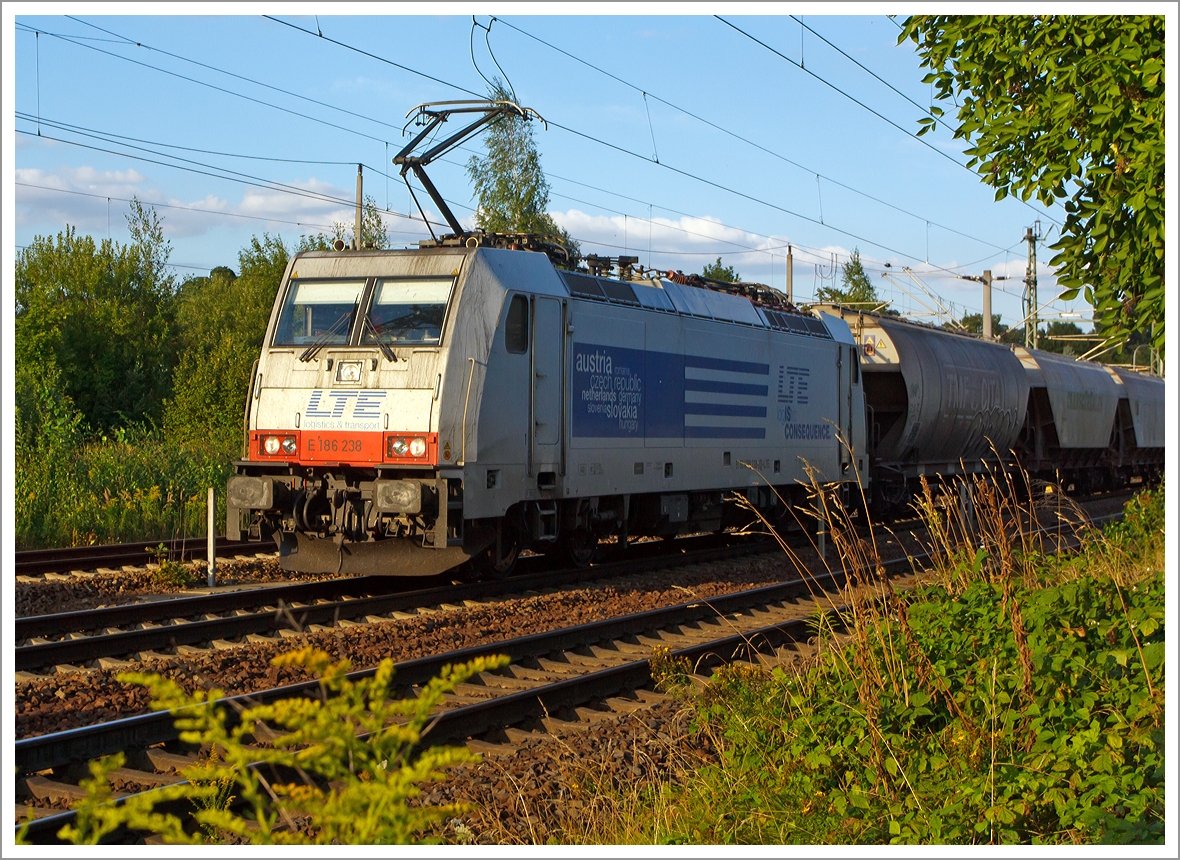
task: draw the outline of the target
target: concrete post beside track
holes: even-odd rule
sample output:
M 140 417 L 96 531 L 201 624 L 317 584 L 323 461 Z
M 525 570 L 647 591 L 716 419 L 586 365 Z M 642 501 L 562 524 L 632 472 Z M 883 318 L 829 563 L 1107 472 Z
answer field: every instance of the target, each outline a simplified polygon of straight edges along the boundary
M 210 486 L 208 490 L 207 507 L 207 568 L 208 574 L 207 583 L 210 588 L 215 587 L 215 564 L 216 514 L 214 488 Z

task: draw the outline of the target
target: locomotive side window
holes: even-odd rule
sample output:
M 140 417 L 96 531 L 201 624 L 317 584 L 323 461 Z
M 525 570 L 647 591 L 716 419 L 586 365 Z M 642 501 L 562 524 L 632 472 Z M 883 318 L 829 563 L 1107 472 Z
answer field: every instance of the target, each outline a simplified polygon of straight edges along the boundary
M 370 326 L 365 325 L 361 344 L 375 344 L 379 336 L 381 342 L 388 344 L 439 344 L 448 299 L 455 279 L 451 277 L 438 278 L 386 278 L 377 280 L 369 313 Z
M 359 298 L 365 285 L 365 280 L 315 280 L 299 279 L 291 282 L 275 334 L 274 345 L 279 346 L 307 345 L 322 340 L 325 345 L 347 343 Z
M 528 301 L 526 296 L 516 295 L 512 299 L 507 316 L 505 328 L 505 342 L 507 352 L 517 354 L 526 353 L 528 346 Z

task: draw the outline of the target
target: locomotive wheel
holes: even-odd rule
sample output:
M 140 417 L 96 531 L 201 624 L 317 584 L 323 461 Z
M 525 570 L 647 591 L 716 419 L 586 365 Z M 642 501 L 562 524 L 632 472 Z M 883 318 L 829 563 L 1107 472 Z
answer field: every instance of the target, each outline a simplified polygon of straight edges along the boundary
M 521 545 L 517 533 L 513 530 L 506 530 L 501 543 L 501 557 L 497 559 L 496 545 L 492 544 L 480 557 L 481 567 L 485 574 L 485 578 L 497 580 L 503 579 L 510 575 L 515 568 L 520 555 Z
M 499 557 L 497 557 L 497 543 L 493 543 L 470 559 L 468 579 L 501 580 L 509 576 L 515 568 L 524 545 L 522 526 L 512 518 L 506 518 L 501 527 L 499 546 Z
M 577 528 L 568 533 L 561 541 L 561 555 L 576 568 L 587 568 L 594 560 L 597 554 L 598 542 L 597 536 L 589 528 Z

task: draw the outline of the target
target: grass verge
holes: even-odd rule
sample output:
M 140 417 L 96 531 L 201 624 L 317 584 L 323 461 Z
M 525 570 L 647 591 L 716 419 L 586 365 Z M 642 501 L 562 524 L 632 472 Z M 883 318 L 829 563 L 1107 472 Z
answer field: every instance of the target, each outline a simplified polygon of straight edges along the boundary
M 593 819 L 564 833 L 560 841 L 602 843 L 793 843 L 820 844 L 948 843 L 1156 843 L 1164 838 L 1164 579 L 1162 490 L 1142 492 L 1126 506 L 1125 519 L 1100 531 L 1088 529 L 1075 509 L 1042 489 L 1020 495 L 1012 482 L 973 479 L 947 493 L 928 487 L 916 506 L 943 558 L 924 587 L 903 594 L 876 582 L 874 600 L 848 592 L 842 630 L 822 624 L 820 655 L 805 665 L 721 668 L 702 691 L 689 684 L 683 668 L 665 659 L 654 667 L 663 687 L 675 691 L 720 752 L 720 762 L 674 782 L 618 794 L 613 805 L 627 815 Z M 834 508 L 828 528 L 841 556 L 874 565 L 874 537 L 857 538 Z M 1082 541 L 1078 551 L 1058 553 L 1028 525 L 1056 521 Z
M 213 436 L 203 444 L 182 446 L 169 441 L 161 431 L 149 428 L 133 428 L 91 441 L 56 441 L 51 437 L 18 446 L 16 459 L 15 532 L 17 549 L 23 549 L 169 539 L 184 537 L 204 537 L 206 530 L 206 491 L 214 486 L 218 503 L 217 523 L 225 523 L 224 487 L 232 471 L 231 461 L 240 455 L 240 439 Z

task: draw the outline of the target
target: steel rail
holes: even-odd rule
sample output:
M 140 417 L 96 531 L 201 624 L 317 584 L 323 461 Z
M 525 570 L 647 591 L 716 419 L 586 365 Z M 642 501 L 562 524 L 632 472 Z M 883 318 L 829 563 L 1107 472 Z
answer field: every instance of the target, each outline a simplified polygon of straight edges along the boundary
M 399 688 L 426 683 L 440 672 L 443 666 L 495 654 L 504 654 L 514 661 L 658 629 L 671 624 L 684 624 L 800 595 L 844 576 L 843 572 L 803 577 L 759 588 L 574 626 L 402 662 L 395 667 L 395 679 Z M 14 747 L 15 766 L 23 774 L 85 761 L 133 747 L 142 747 L 176 739 L 177 733 L 172 725 L 173 715 L 164 711 L 119 719 L 115 721 L 17 740 Z M 282 698 L 318 693 L 321 685 L 316 680 L 223 699 L 233 710 Z M 354 681 L 370 677 L 377 670 L 372 667 L 349 673 L 348 678 Z M 887 569 L 910 565 L 910 557 L 886 563 Z
M 492 654 L 504 654 L 514 662 L 548 653 L 564 651 L 734 614 L 833 587 L 853 575 L 870 572 L 858 568 L 805 576 L 792 581 L 688 603 L 408 661 L 397 665 L 394 677 L 400 689 L 429 682 L 444 666 Z M 430 728 L 430 743 L 453 741 L 550 713 L 563 706 L 573 707 L 643 686 L 650 681 L 650 667 L 647 658 L 443 711 Z M 122 750 L 175 740 L 178 734 L 170 724 L 173 714 L 158 712 L 16 742 L 17 774 L 65 766 Z M 797 617 L 671 651 L 698 666 L 700 661 L 724 661 L 800 639 L 800 633 L 811 630 L 809 619 Z M 284 698 L 319 693 L 318 680 L 221 700 L 232 707 L 227 716 L 232 723 L 240 708 Z M 36 842 L 54 841 L 61 826 L 74 820 L 71 811 L 29 821 L 27 836 Z M 907 566 L 916 570 L 932 561 L 929 552 L 881 563 L 886 572 Z M 375 667 L 348 674 L 353 681 L 373 676 Z M 1092 518 L 1095 523 L 1121 517 L 1121 513 Z M 1040 535 L 1053 534 L 1054 527 L 1039 528 Z M 827 610 L 828 614 L 839 616 L 841 608 Z
M 441 591 L 466 588 L 463 584 L 456 585 L 445 573 L 432 577 L 362 576 L 297 583 L 282 582 L 259 586 L 245 586 L 235 590 L 216 593 L 179 596 L 109 607 L 15 618 L 15 638 L 18 642 L 29 638 L 95 630 L 233 611 L 252 607 L 273 606 L 281 599 L 288 603 L 337 597 L 422 591 L 424 601 L 437 592 L 440 601 L 445 598 Z M 662 555 L 674 558 L 676 552 L 691 552 L 716 544 L 716 535 L 678 539 L 672 553 L 668 542 L 631 544 L 628 559 Z M 534 556 L 519 560 L 517 575 L 498 582 L 527 582 L 524 577 L 546 564 L 545 557 Z M 615 560 L 609 558 L 588 569 L 596 572 Z
M 340 620 L 377 616 L 447 602 L 477 601 L 540 588 L 568 585 L 625 574 L 706 562 L 772 551 L 776 543 L 766 539 L 693 550 L 681 547 L 674 553 L 608 562 L 583 569 L 538 572 L 503 580 L 355 597 L 318 604 L 288 607 L 286 612 L 271 610 L 167 625 L 16 647 L 14 658 L 14 671 L 29 671 L 55 665 L 75 665 L 96 659 L 177 647 L 290 629 L 292 617 L 300 626 L 333 624 Z M 334 581 L 288 586 L 73 613 L 62 616 L 34 616 L 16 621 L 16 641 L 65 633 L 71 630 L 103 628 L 231 611 L 243 605 L 272 606 L 279 601 L 302 601 L 331 595 Z M 399 581 L 391 577 L 366 577 L 371 580 Z M 351 591 L 363 585 L 352 579 Z
M 206 559 L 206 539 L 202 537 L 159 541 L 147 540 L 131 543 L 16 551 L 15 556 L 15 575 L 32 575 L 54 572 L 91 569 L 113 565 L 132 565 L 141 566 L 158 561 L 154 547 L 163 544 L 167 551 L 167 558 L 175 560 Z M 231 541 L 223 537 L 217 537 L 215 551 L 218 556 L 224 554 L 255 554 L 266 551 L 271 544 L 265 542 Z
M 619 665 L 493 697 L 483 702 L 459 706 L 442 711 L 433 720 L 424 738 L 431 745 L 458 741 L 499 728 L 546 716 L 563 708 L 573 708 L 624 693 L 647 685 L 651 679 L 649 658 L 643 658 Z M 745 632 L 670 651 L 673 658 L 686 659 L 695 666 L 722 663 L 804 638 L 812 631 L 810 619 L 790 619 Z M 61 843 L 56 834 L 64 825 L 73 823 L 76 813 L 68 811 L 34 819 L 28 823 L 26 838 L 36 844 Z M 838 615 L 841 610 L 836 608 L 828 613 Z

